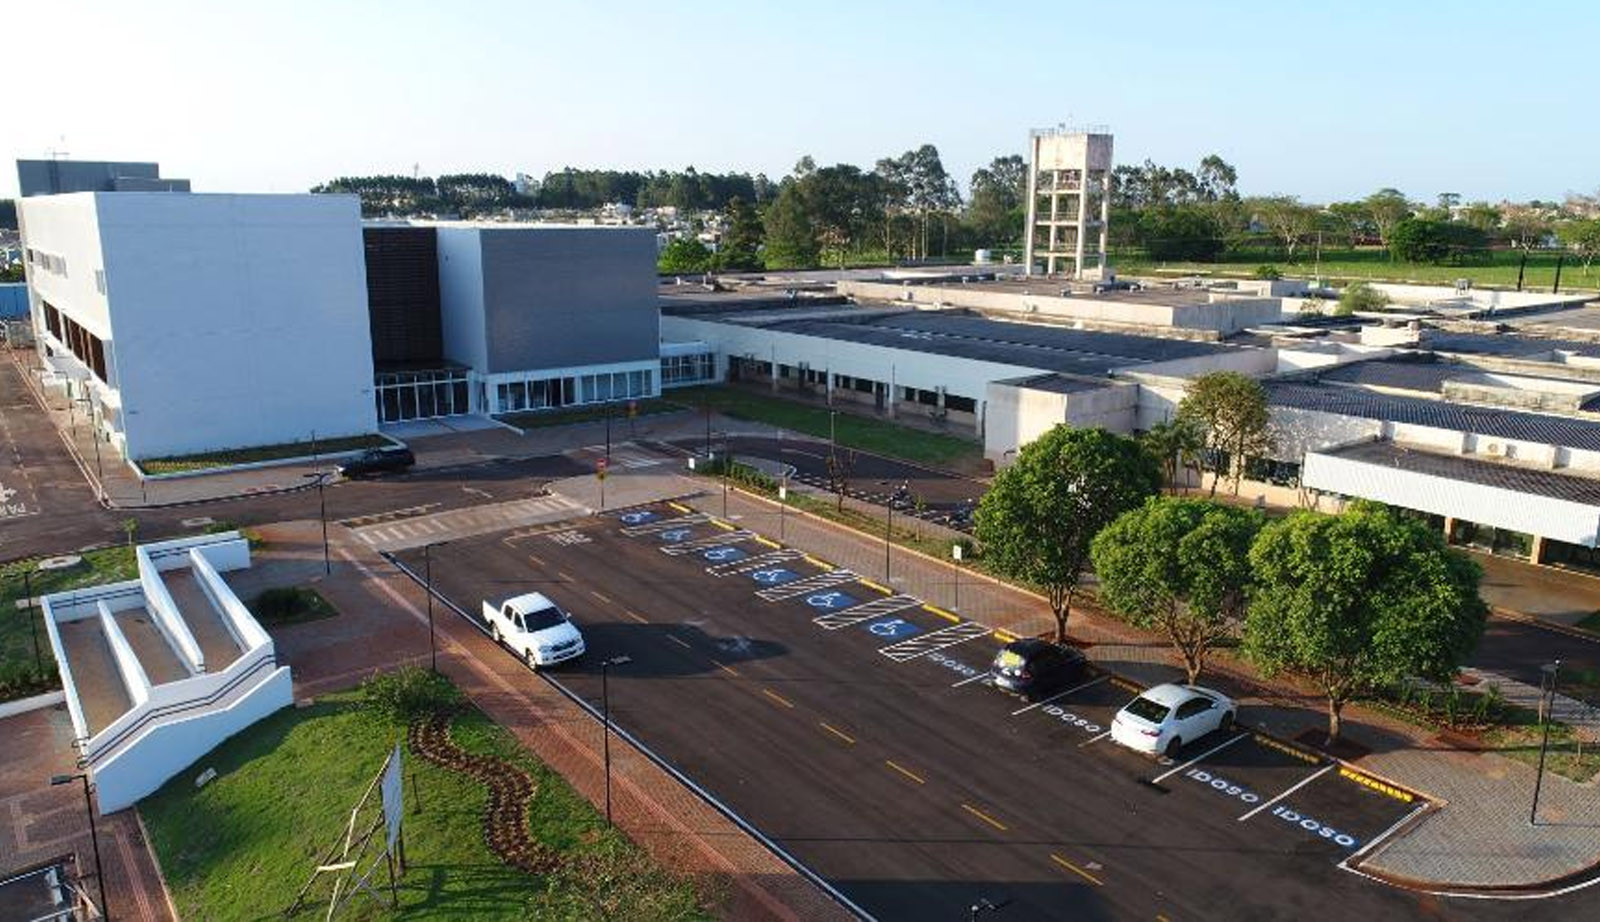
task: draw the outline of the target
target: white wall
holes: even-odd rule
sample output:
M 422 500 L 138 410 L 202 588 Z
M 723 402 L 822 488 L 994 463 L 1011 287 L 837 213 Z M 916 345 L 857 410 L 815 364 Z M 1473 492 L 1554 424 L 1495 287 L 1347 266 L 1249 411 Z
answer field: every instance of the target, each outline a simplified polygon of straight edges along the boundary
M 481 240 L 476 227 L 437 227 L 437 244 L 443 348 L 447 359 L 481 371 L 488 369 L 488 355 Z
M 182 193 L 99 193 L 28 199 L 29 225 L 51 240 L 98 236 L 102 259 L 69 257 L 70 291 L 51 284 L 52 303 L 106 340 L 123 409 L 122 423 L 130 458 L 152 457 L 308 439 L 312 431 L 324 439 L 376 430 L 362 238 L 356 197 L 327 195 L 202 195 Z M 108 299 L 95 294 L 93 274 L 105 270 Z

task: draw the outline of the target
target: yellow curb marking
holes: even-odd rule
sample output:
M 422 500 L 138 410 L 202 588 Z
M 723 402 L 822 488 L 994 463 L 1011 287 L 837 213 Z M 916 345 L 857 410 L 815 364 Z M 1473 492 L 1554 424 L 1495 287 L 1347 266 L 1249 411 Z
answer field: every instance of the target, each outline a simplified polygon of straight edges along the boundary
M 686 514 L 692 511 L 689 507 L 676 502 L 668 502 L 667 505 L 678 512 Z
M 835 569 L 834 565 L 808 554 L 804 556 L 804 559 L 813 565 L 825 570 L 830 570 Z
M 1054 853 L 1050 854 L 1051 859 L 1060 866 L 1069 870 L 1097 886 L 1103 885 L 1102 881 L 1093 875 L 1069 861 Z
M 923 609 L 929 612 L 957 623 L 961 622 L 962 618 L 946 610 L 931 604 L 923 604 Z
M 863 585 L 881 592 L 887 595 L 893 595 L 894 591 L 880 584 L 868 579 L 859 579 L 858 582 Z
M 757 536 L 754 540 L 758 543 L 774 548 L 778 548 L 782 546 L 777 542 L 762 536 Z
M 1379 780 L 1342 766 L 1338 774 L 1358 784 L 1406 803 L 1414 802 L 1415 798 L 1411 793 L 1400 789 Z
M 1320 758 L 1316 756 L 1262 734 L 1256 733 L 1253 738 L 1260 744 L 1311 764 L 1317 764 L 1321 762 Z

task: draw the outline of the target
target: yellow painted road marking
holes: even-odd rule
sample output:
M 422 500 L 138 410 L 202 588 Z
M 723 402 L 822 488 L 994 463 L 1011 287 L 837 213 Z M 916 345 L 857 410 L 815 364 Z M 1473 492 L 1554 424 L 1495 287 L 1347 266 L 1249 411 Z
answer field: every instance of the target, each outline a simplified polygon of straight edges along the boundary
M 1006 831 L 1008 827 L 991 816 L 980 810 L 967 804 L 961 803 L 962 808 L 1000 831 Z
M 1157 922 L 1172 922 L 1169 918 L 1161 914 L 1157 914 L 1155 918 Z
M 590 590 L 590 594 L 605 604 L 610 604 L 613 602 L 610 598 L 599 592 L 594 590 Z
M 1260 744 L 1311 764 L 1320 764 L 1321 758 L 1257 732 L 1254 736 L 1255 741 Z
M 762 693 L 775 701 L 788 708 L 795 708 L 794 704 L 782 696 L 768 689 L 763 688 Z
M 762 536 L 757 536 L 754 540 L 758 543 L 774 548 L 779 548 L 782 546 L 777 542 Z
M 813 565 L 825 570 L 832 570 L 836 568 L 833 565 L 819 558 L 808 554 L 804 556 L 804 559 Z
M 1093 875 L 1069 861 L 1054 853 L 1049 856 L 1060 866 L 1069 870 L 1097 886 L 1101 886 L 1103 882 Z M 1158 920 L 1163 917 L 1157 916 Z
M 1137 693 L 1144 691 L 1143 687 L 1137 684 L 1121 678 L 1122 677 L 1113 676 L 1110 681 L 1112 685 L 1119 687 L 1126 691 Z
M 713 525 L 722 529 L 730 531 L 736 530 L 736 526 L 718 519 L 713 518 L 711 521 Z
M 527 554 L 529 560 L 536 566 L 542 567 L 546 566 L 545 562 L 537 556 L 532 554 Z
M 738 676 L 741 674 L 734 668 L 713 660 L 717 667 L 727 673 L 733 676 Z
M 925 780 L 917 774 L 902 766 L 892 760 L 886 760 L 885 764 L 889 767 L 918 784 L 926 784 Z
M 1377 779 L 1346 767 L 1341 766 L 1339 772 L 1340 776 L 1380 793 L 1394 798 L 1403 802 L 1410 803 L 1415 799 L 1414 795 Z
M 893 595 L 894 591 L 876 582 L 866 579 L 859 579 L 858 582 L 868 587 L 876 590 L 888 595 Z
M 640 623 L 649 623 L 645 617 L 630 609 L 626 609 L 626 614 L 635 620 Z
M 820 726 L 828 732 L 850 744 L 855 744 L 857 740 L 827 723 L 819 721 Z
M 691 645 L 675 635 L 668 634 L 667 637 L 674 642 L 687 649 L 692 649 Z
M 562 581 L 572 582 L 575 580 L 570 575 L 563 571 L 557 570 L 556 574 Z
M 1002 642 L 1009 643 L 1015 641 L 1020 638 L 1010 632 L 1002 629 L 996 629 L 993 633 L 994 637 Z
M 674 502 L 668 502 L 668 506 L 681 513 L 685 513 L 686 514 L 691 512 L 690 508 L 684 505 Z
M 946 610 L 931 604 L 924 604 L 922 607 L 929 612 L 954 622 L 959 623 L 962 619 L 958 616 Z

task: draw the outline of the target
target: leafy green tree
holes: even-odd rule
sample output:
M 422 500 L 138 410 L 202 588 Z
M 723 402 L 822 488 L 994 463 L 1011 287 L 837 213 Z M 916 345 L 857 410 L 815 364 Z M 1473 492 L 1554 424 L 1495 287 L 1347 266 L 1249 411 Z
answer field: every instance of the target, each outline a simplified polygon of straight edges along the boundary
M 1600 252 L 1600 217 L 1569 222 L 1559 229 L 1559 235 L 1564 243 L 1577 254 L 1583 265 L 1584 273 L 1587 277 L 1593 261 Z
M 1413 209 L 1404 194 L 1392 188 L 1384 188 L 1367 197 L 1363 202 L 1367 215 L 1378 238 L 1386 247 L 1390 242 L 1390 232 L 1398 224 L 1411 216 Z
M 1358 312 L 1379 310 L 1389 305 L 1388 295 L 1364 282 L 1354 282 L 1342 290 L 1333 314 L 1340 316 L 1348 316 Z
M 1502 215 L 1500 210 L 1486 202 L 1479 201 L 1469 204 L 1463 212 L 1463 221 L 1486 234 L 1494 233 L 1500 226 Z
M 1152 259 L 1207 262 L 1215 260 L 1223 251 L 1225 243 L 1221 230 L 1214 218 L 1205 209 L 1193 205 L 1146 210 L 1139 219 L 1138 238 Z
M 678 237 L 669 242 L 658 257 L 658 272 L 665 274 L 685 274 L 702 273 L 707 271 L 712 267 L 713 254 L 704 244 L 694 237 Z
M 733 196 L 724 210 L 726 224 L 715 260 L 718 269 L 739 271 L 756 270 L 762 267 L 759 253 L 762 242 L 763 230 L 761 220 L 755 209 L 739 196 Z
M 1140 441 L 1162 468 L 1166 482 L 1176 486 L 1179 470 L 1192 468 L 1198 461 L 1200 453 L 1205 449 L 1204 431 L 1194 418 L 1177 417 L 1158 422 L 1140 436 Z
M 1265 390 L 1257 380 L 1234 371 L 1217 371 L 1202 375 L 1191 382 L 1176 415 L 1204 432 L 1205 448 L 1216 458 L 1227 457 L 1228 471 L 1218 470 L 1214 475 L 1210 495 L 1215 496 L 1218 484 L 1226 474 L 1232 480 L 1233 490 L 1237 496 L 1247 458 L 1262 456 L 1271 450 L 1270 417 Z
M 1061 424 L 1022 448 L 1014 464 L 999 473 L 978 505 L 975 533 L 985 558 L 998 572 L 1039 588 L 1046 595 L 1055 618 L 1057 642 L 1065 641 L 1067 619 L 1089 555 L 1092 538 L 1106 525 L 1160 490 L 1160 473 L 1156 461 L 1135 441 L 1100 428 L 1075 429 Z
M 1316 230 L 1318 210 L 1303 204 L 1294 196 L 1273 196 L 1252 199 L 1246 202 L 1259 219 L 1284 244 L 1287 257 L 1293 261 L 1295 251 L 1300 242 Z
M 791 269 L 816 268 L 821 253 L 816 230 L 798 181 L 784 182 L 775 202 L 770 206 L 765 216 L 766 246 L 763 256 L 766 269 Z
M 1481 568 L 1463 553 L 1448 547 L 1438 529 L 1377 504 L 1358 502 L 1336 517 L 1303 510 L 1265 526 L 1248 555 L 1257 576 L 1245 623 L 1244 650 L 1267 675 L 1285 670 L 1315 680 L 1328 701 L 1328 737 L 1339 738 L 1343 706 L 1354 696 L 1378 684 L 1415 676 L 1447 682 L 1475 648 L 1484 630 L 1488 610 L 1478 594 Z
M 1487 241 L 1482 232 L 1468 224 L 1430 220 L 1422 218 L 1410 218 L 1398 222 L 1389 233 L 1388 245 L 1392 256 L 1408 262 L 1439 264 L 1446 263 L 1459 264 L 1480 256 L 1487 251 Z
M 967 219 L 982 241 L 988 244 L 1013 244 L 1022 237 L 1025 221 L 1026 177 L 1027 165 L 1020 155 L 997 157 L 987 167 L 978 169 L 971 177 L 971 197 L 967 212 Z
M 19 263 L 11 266 L 0 267 L 0 283 L 4 283 L 21 282 L 25 281 L 25 272 L 23 264 Z
M 1362 240 L 1375 236 L 1377 232 L 1371 214 L 1365 202 L 1335 202 L 1326 207 L 1329 215 L 1333 218 L 1340 233 L 1349 246 L 1354 247 Z
M 1524 205 L 1507 205 L 1502 212 L 1501 231 L 1507 240 L 1515 246 L 1525 249 L 1538 245 L 1551 232 L 1551 223 L 1544 209 L 1529 203 Z
M 1102 602 L 1113 612 L 1138 627 L 1163 633 L 1181 656 L 1189 683 L 1199 680 L 1208 653 L 1219 641 L 1235 635 L 1242 621 L 1252 577 L 1248 554 L 1264 519 L 1261 513 L 1205 500 L 1164 496 L 1151 498 L 1141 507 L 1123 514 L 1093 538 L 1091 553 Z
M 1199 186 L 1201 199 L 1210 202 L 1235 200 L 1239 198 L 1236 188 L 1238 177 L 1237 169 L 1216 154 L 1210 154 L 1201 160 L 1196 176 Z

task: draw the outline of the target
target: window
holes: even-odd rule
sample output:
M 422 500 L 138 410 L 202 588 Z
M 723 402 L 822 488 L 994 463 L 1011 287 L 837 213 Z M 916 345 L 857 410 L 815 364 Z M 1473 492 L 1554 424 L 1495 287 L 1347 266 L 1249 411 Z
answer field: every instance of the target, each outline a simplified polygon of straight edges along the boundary
M 103 269 L 96 269 L 94 274 L 95 286 L 97 292 L 103 296 L 107 294 L 105 273 Z

